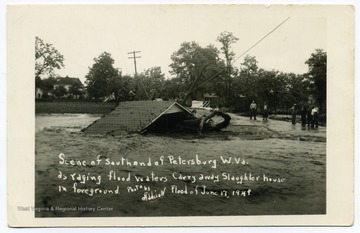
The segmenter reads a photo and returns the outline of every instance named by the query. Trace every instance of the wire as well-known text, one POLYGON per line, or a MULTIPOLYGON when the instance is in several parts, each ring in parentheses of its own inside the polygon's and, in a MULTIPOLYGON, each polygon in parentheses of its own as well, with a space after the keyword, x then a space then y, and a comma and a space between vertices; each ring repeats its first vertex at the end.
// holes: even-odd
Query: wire
MULTIPOLYGON (((252 49, 267 37, 271 34, 288 20, 291 17, 288 17, 263 37, 248 49, 239 56, 232 62, 230 63, 233 64, 235 62, 244 55, 252 49)), ((189 93, 193 92, 194 91, 202 86, 213 79, 226 69, 228 68, 223 68, 218 72, 207 80, 205 81, 201 84, 189 91, 189 93)))
POLYGON ((231 63, 233 63, 237 61, 238 59, 244 55, 258 44, 271 34, 278 28, 287 21, 290 17, 289 17, 283 21, 277 26, 263 37, 257 42, 247 50, 234 60, 235 61, 231 63))

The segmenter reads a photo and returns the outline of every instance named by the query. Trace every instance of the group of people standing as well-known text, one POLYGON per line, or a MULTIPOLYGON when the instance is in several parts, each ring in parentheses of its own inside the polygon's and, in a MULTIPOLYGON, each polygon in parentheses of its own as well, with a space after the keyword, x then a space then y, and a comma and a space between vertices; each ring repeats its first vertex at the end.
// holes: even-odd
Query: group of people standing
POLYGON ((313 107, 308 109, 307 106, 302 106, 300 113, 301 117, 302 126, 305 127, 307 124, 307 126, 313 128, 311 129, 318 128, 319 120, 319 109, 317 106, 313 106, 313 107))
MULTIPOLYGON (((301 116, 301 123, 304 128, 307 124, 307 126, 313 128, 311 129, 318 128, 319 120, 319 108, 316 106, 312 106, 314 107, 307 109, 309 108, 305 105, 304 104, 301 108, 300 114, 301 116)), ((290 109, 292 117, 292 124, 295 125, 296 123, 296 119, 297 113, 298 113, 296 104, 294 104, 290 109)))
MULTIPOLYGON (((311 129, 318 128, 319 120, 319 108, 316 106, 311 107, 313 108, 309 108, 305 105, 303 105, 300 112, 301 118, 301 123, 304 128, 307 124, 307 126, 313 128, 311 129)), ((254 119, 255 120, 256 120, 257 110, 257 105, 255 101, 253 100, 250 105, 250 120, 254 119)), ((294 126, 296 123, 296 116, 298 115, 298 111, 297 106, 295 103, 290 109, 291 115, 291 121, 294 126)), ((266 101, 264 104, 262 113, 263 121, 267 121, 268 119, 268 107, 266 103, 266 101)))
MULTIPOLYGON (((253 100, 251 104, 250 105, 250 119, 251 121, 253 117, 255 121, 256 120, 257 110, 257 105, 254 100, 253 100)), ((268 107, 266 102, 265 102, 263 107, 262 116, 264 121, 267 121, 268 119, 268 107)))

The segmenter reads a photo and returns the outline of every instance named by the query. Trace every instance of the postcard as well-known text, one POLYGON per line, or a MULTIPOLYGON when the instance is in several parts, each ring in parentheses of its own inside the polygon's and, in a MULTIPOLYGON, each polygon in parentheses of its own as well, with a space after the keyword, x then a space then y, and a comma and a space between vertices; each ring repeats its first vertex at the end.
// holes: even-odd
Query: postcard
POLYGON ((354 118, 354 6, 348 5, 153 5, 9 5, 7 9, 8 115, 8 223, 11 227, 111 226, 347 226, 353 225, 354 203, 354 118))

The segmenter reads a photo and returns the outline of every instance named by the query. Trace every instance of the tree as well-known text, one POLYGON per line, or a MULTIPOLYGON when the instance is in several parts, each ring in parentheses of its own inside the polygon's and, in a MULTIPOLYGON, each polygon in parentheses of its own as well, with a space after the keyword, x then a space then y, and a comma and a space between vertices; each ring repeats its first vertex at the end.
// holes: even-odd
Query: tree
POLYGON ((50 76, 54 76, 54 70, 56 69, 60 69, 64 67, 63 60, 64 62, 64 57, 60 53, 53 45, 48 43, 44 43, 44 41, 38 37, 35 37, 35 76, 36 80, 40 79, 42 75, 43 76, 46 75, 50 76))
POLYGON ((256 57, 247 55, 244 59, 243 63, 241 63, 239 76, 238 83, 239 89, 237 90, 241 95, 246 96, 247 101, 250 104, 251 101, 254 100, 256 101, 258 97, 257 94, 256 86, 258 81, 258 69, 256 57))
POLYGON ((49 92, 54 89, 54 85, 56 82, 56 78, 54 77, 48 77, 50 78, 46 78, 42 80, 42 88, 44 88, 44 90, 49 92))
POLYGON ((136 95, 135 98, 137 100, 153 100, 157 97, 162 97, 162 93, 164 89, 165 78, 165 74, 161 72, 161 67, 156 66, 148 69, 134 77, 133 82, 132 89, 136 95))
POLYGON ((83 93, 82 89, 82 85, 79 83, 74 83, 74 84, 70 86, 69 90, 69 94, 74 98, 75 97, 80 97, 83 93))
POLYGON ((231 85, 231 81, 233 69, 232 62, 234 59, 235 53, 230 50, 231 48, 231 44, 235 43, 240 39, 236 37, 235 37, 232 32, 225 32, 227 31, 223 32, 217 37, 217 41, 221 43, 222 45, 221 50, 225 57, 227 71, 228 79, 227 94, 227 100, 229 104, 230 99, 231 85))
POLYGON ((327 72, 326 74, 327 66, 327 54, 321 49, 316 49, 315 53, 312 53, 310 58, 306 61, 305 60, 305 64, 307 64, 309 69, 308 73, 310 82, 311 82, 312 90, 313 95, 317 103, 319 104, 320 110, 325 112, 326 108, 326 94, 327 72))
POLYGON ((85 76, 86 80, 87 88, 90 99, 91 98, 99 99, 108 96, 112 94, 112 90, 109 84, 111 79, 118 77, 120 75, 118 69, 113 67, 114 61, 111 57, 111 53, 103 52, 98 58, 94 58, 95 63, 89 69, 89 73, 85 76))
POLYGON ((253 99, 261 106, 265 101, 270 108, 276 112, 278 110, 286 111, 291 106, 295 103, 301 105, 306 103, 309 92, 309 83, 306 75, 297 75, 293 73, 285 73, 275 70, 270 71, 258 68, 255 57, 247 56, 241 66, 240 77, 235 79, 235 86, 244 97, 246 109, 253 99))
POLYGON ((168 79, 164 81, 164 84, 162 94, 162 98, 165 100, 174 100, 178 101, 180 98, 185 96, 187 90, 186 90, 185 86, 181 84, 181 80, 179 78, 175 77, 174 78, 168 79))
POLYGON ((127 75, 123 76, 120 74, 117 76, 112 77, 109 81, 109 92, 112 93, 115 98, 115 102, 118 103, 122 101, 132 100, 133 95, 132 97, 130 94, 131 89, 133 80, 132 77, 131 77, 127 75))
POLYGON ((259 69, 258 73, 258 77, 256 81, 256 87, 257 93, 256 91, 257 100, 260 105, 266 102, 268 104, 269 108, 276 112, 276 111, 284 106, 284 102, 285 98, 284 97, 286 93, 286 84, 284 78, 279 71, 274 70, 268 71, 263 69, 259 69))
POLYGON ((55 97, 60 98, 66 95, 67 93, 67 91, 65 87, 63 86, 56 86, 54 90, 52 92, 55 97))
POLYGON ((151 98, 146 87, 145 81, 146 79, 145 75, 142 71, 141 73, 139 73, 134 77, 132 78, 131 87, 131 91, 132 91, 134 96, 134 100, 150 100, 151 98))
POLYGON ((240 66, 241 72, 240 70, 240 75, 244 75, 253 76, 257 74, 258 68, 258 64, 257 66, 258 61, 257 61, 255 56, 246 55, 244 59, 243 63, 241 63, 241 68, 240 66))
POLYGON ((157 97, 162 97, 160 96, 162 92, 164 87, 165 75, 161 70, 161 67, 155 66, 157 67, 148 68, 150 69, 145 70, 145 88, 149 89, 148 90, 148 93, 150 97, 150 99, 154 100, 157 97))
POLYGON ((306 77, 306 75, 296 75, 292 73, 287 73, 289 74, 282 74, 285 76, 286 90, 287 92, 286 97, 286 106, 292 106, 293 104, 302 105, 307 105, 308 98, 309 94, 309 86, 310 84, 306 77))
POLYGON ((43 88, 43 84, 44 86, 43 81, 40 77, 36 77, 35 80, 35 88, 43 88))
POLYGON ((171 57, 173 62, 169 65, 172 69, 171 73, 174 74, 181 79, 182 83, 189 86, 200 72, 201 68, 200 66, 205 64, 200 64, 201 62, 197 58, 200 52, 201 47, 197 43, 193 41, 194 42, 186 42, 182 43, 180 49, 173 53, 171 57))
POLYGON ((171 57, 173 62, 169 65, 172 69, 171 73, 176 75, 179 79, 182 86, 183 84, 188 93, 193 99, 197 97, 197 93, 212 92, 215 85, 211 85, 221 79, 221 70, 225 67, 223 62, 219 57, 219 52, 217 48, 212 45, 208 45, 207 47, 203 48, 195 42, 185 42, 181 44, 180 49, 173 53, 171 57), (209 81, 210 77, 213 79, 209 81))

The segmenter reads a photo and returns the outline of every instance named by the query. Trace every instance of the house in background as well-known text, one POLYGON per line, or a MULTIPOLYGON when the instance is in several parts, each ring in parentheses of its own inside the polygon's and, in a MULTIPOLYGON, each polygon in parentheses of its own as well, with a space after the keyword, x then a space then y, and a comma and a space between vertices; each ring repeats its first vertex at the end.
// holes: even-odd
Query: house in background
POLYGON ((44 91, 40 88, 36 88, 35 91, 35 98, 38 99, 42 99, 44 94, 44 91))
POLYGON ((66 94, 64 94, 63 99, 64 97, 66 98, 71 97, 75 99, 79 99, 83 97, 84 95, 84 86, 80 80, 79 78, 70 77, 66 76, 67 77, 62 77, 56 78, 56 80, 53 86, 53 91, 62 87, 66 90, 66 94))

